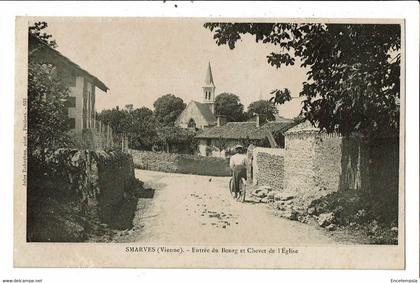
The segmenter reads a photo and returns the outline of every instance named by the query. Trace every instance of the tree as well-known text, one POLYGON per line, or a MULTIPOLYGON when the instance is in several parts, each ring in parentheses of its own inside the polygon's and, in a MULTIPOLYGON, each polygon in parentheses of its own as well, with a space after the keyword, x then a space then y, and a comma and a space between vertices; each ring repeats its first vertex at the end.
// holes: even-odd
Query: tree
POLYGON ((151 150, 153 146, 158 140, 157 131, 157 127, 158 127, 153 111, 146 107, 140 107, 142 108, 132 110, 130 113, 133 119, 133 123, 132 134, 130 140, 130 147, 134 149, 151 150))
POLYGON ((48 24, 45 22, 36 22, 36 23, 28 28, 29 34, 37 38, 41 41, 46 44, 52 48, 56 48, 58 46, 55 40, 52 40, 52 35, 48 34, 45 32, 42 31, 48 27, 48 24))
POLYGON ((158 122, 162 124, 162 126, 173 126, 175 121, 184 109, 185 109, 186 105, 181 98, 175 96, 171 94, 167 94, 158 98, 153 105, 155 109, 155 116, 158 122))
POLYGON ((30 157, 34 158, 42 163, 46 161, 47 155, 52 152, 61 147, 66 147, 72 144, 72 140, 67 133, 69 129, 68 117, 66 111, 65 102, 68 97, 68 90, 60 81, 55 78, 52 66, 28 63, 28 69, 28 153, 30 157))
POLYGON ((117 106, 116 108, 104 110, 99 113, 98 112, 97 118, 104 123, 110 125, 114 132, 118 134, 123 134, 132 132, 133 124, 133 120, 131 114, 130 116, 130 112, 124 109, 122 110, 117 106))
POLYGON ((198 145, 198 141, 194 138, 196 133, 188 129, 166 126, 168 127, 162 127, 157 130, 158 136, 158 143, 165 148, 165 152, 170 152, 173 147, 177 152, 190 153, 190 154, 195 152, 198 145))
POLYGON ((244 119, 244 115, 243 111, 244 107, 240 101, 239 97, 237 95, 230 93, 222 93, 218 95, 217 95, 215 99, 215 111, 217 115, 222 115, 226 116, 227 120, 230 121, 243 121, 244 119))
MULTIPOLYGON (((256 42, 268 43, 279 46, 279 51, 270 53, 267 57, 268 63, 277 68, 295 64, 296 57, 300 59, 302 67, 308 68, 307 79, 299 95, 304 97, 301 114, 310 121, 328 132, 338 132, 344 135, 357 131, 373 136, 383 134, 393 134, 398 133, 399 125, 399 116, 401 41, 401 26, 393 24, 294 24, 271 23, 207 23, 203 26, 213 32, 216 44, 221 45, 227 44, 231 49, 235 48, 235 43, 241 39, 241 35, 248 34, 255 37, 256 42)), ((283 103, 291 99, 290 94, 282 91, 275 90, 273 99, 274 103, 283 103)))
MULTIPOLYGON (((37 170, 47 170, 47 160, 54 151, 60 148, 74 145, 74 140, 68 135, 69 127, 69 121, 65 104, 69 96, 69 91, 67 87, 56 75, 54 66, 50 64, 42 64, 34 62, 33 51, 37 49, 39 44, 33 44, 29 45, 28 60, 28 79, 27 88, 28 110, 28 166, 37 170)), ((47 27, 46 22, 40 22, 28 28, 28 34, 49 45, 53 48, 56 46, 55 41, 50 41, 51 35, 41 31, 47 27)))
POLYGON ((264 120, 266 120, 273 121, 278 113, 278 111, 274 104, 269 101, 265 100, 259 100, 254 102, 253 102, 248 106, 247 110, 247 114, 248 118, 252 117, 256 114, 260 114, 264 120))
POLYGON ((146 107, 142 107, 137 109, 128 108, 122 109, 118 107, 108 110, 104 110, 98 114, 98 119, 103 122, 111 126, 114 132, 127 135, 129 136, 129 147, 134 149, 145 150, 150 150, 157 139, 157 135, 156 128, 158 127, 153 111, 146 107))

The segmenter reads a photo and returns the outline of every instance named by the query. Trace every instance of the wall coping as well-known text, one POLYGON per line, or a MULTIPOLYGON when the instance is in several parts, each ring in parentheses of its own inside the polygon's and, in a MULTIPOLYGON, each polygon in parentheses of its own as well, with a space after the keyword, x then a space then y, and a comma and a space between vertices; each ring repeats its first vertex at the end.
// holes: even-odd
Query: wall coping
POLYGON ((283 156, 285 152, 285 149, 281 148, 271 148, 259 147, 255 147, 253 151, 253 153, 254 155, 260 153, 266 153, 274 155, 283 156))

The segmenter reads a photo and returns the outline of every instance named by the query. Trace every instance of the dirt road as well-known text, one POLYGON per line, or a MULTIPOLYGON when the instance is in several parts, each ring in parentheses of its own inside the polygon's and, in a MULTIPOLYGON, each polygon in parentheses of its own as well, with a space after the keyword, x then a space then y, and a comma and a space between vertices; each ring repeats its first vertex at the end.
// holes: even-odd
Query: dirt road
POLYGON ((150 199, 140 199, 134 221, 134 229, 124 232, 113 241, 120 242, 133 242, 185 244, 239 243, 250 244, 254 243, 263 244, 332 244, 336 242, 323 231, 313 226, 294 221, 287 220, 276 216, 274 211, 264 204, 254 202, 250 200, 245 203, 240 203, 233 200, 228 191, 229 177, 214 177, 166 173, 136 170, 136 177, 145 182, 147 186, 155 189, 154 197, 150 199))

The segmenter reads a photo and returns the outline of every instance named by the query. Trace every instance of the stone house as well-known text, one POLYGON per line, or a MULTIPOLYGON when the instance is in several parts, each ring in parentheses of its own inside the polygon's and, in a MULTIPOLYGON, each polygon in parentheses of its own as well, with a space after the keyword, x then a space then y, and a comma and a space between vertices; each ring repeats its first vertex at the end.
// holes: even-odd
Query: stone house
POLYGON ((96 120, 96 112, 95 105, 97 89, 101 90, 105 94, 109 89, 100 79, 85 70, 55 49, 49 46, 34 36, 30 34, 28 44, 31 62, 46 64, 51 64, 54 68, 56 76, 69 88, 69 98, 66 104, 68 110, 69 126, 71 133, 75 136, 82 139, 90 148, 94 149, 106 145, 111 146, 113 142, 112 135, 113 137, 112 128, 96 120))
POLYGON ((210 62, 209 62, 205 79, 204 84, 202 88, 202 102, 192 101, 190 102, 181 114, 180 114, 175 122, 175 126, 183 128, 187 128, 195 130, 215 126, 217 121, 215 114, 215 107, 214 103, 215 99, 215 91, 216 87, 214 83, 210 62))
POLYGON ((250 144, 257 146, 266 147, 280 148, 284 147, 284 138, 283 133, 295 124, 293 120, 281 118, 276 121, 271 121, 261 125, 257 115, 256 121, 238 122, 230 122, 223 124, 219 122, 217 126, 205 129, 194 137, 199 140, 199 154, 203 156, 208 156, 208 155, 225 157, 225 154, 220 153, 233 147, 238 144, 240 144, 246 147, 250 144))

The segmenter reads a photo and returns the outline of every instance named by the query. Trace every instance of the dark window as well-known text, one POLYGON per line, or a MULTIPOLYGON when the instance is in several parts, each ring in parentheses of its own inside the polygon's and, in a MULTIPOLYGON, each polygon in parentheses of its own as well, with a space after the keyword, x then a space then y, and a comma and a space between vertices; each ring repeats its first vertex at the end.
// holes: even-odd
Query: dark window
POLYGON ((69 96, 66 101, 65 103, 65 107, 76 107, 76 97, 70 96, 69 96))
POLYGON ((69 118, 68 121, 69 129, 75 129, 75 118, 69 118))
POLYGON ((196 128, 196 124, 194 120, 195 119, 190 119, 188 123, 188 128, 194 128, 195 129, 196 128))

